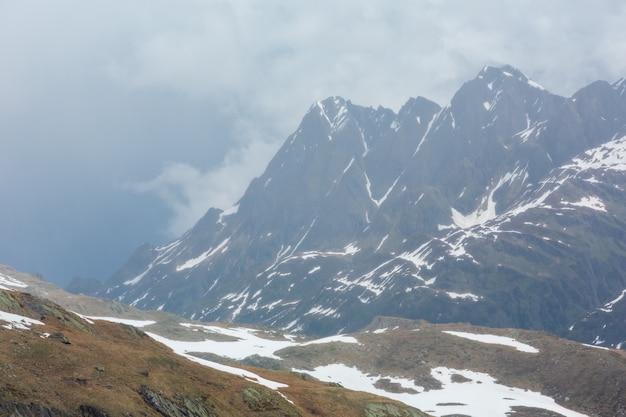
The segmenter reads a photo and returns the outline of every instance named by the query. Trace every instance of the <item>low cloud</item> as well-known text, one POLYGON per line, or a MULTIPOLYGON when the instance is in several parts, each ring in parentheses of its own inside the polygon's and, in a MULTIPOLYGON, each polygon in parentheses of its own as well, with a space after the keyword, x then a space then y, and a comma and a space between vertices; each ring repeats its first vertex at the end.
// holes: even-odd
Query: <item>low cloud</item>
MULTIPOLYGON (((324 1, 294 4, 287 0, 266 2, 247 1, 237 2, 192 3, 176 11, 163 26, 151 27, 136 38, 127 54, 116 57, 108 66, 108 73, 112 78, 135 88, 171 90, 192 97, 210 97, 235 118, 245 117, 245 135, 238 131, 230 137, 234 145, 218 167, 198 168, 184 162, 169 163, 155 179, 135 185, 135 190, 156 193, 175 213, 168 230, 174 235, 186 230, 211 206, 227 208, 240 198, 252 177, 260 174, 280 142, 294 129, 311 102, 332 95, 341 95, 358 104, 376 106, 380 104, 397 110, 410 96, 421 95, 445 105, 463 82, 471 78, 486 64, 513 64, 555 93, 566 95, 603 75, 617 79, 614 56, 626 55, 626 42, 608 42, 625 37, 621 21, 626 20, 626 9, 609 1, 600 2, 589 11, 584 2, 558 1, 547 3, 508 1, 499 2, 483 1, 468 2, 408 1, 337 2, 324 1)), ((150 9, 154 20, 162 19, 160 11, 171 12, 166 9, 150 9)))
POLYGON ((204 3, 190 3, 172 16, 169 24, 150 29, 137 38, 128 54, 113 60, 108 67, 110 77, 135 88, 172 90, 192 97, 210 97, 235 118, 246 117, 230 138, 236 142, 218 167, 198 168, 184 162, 168 163, 157 177, 134 187, 138 191, 156 193, 174 212, 168 231, 174 235, 184 232, 211 207, 227 208, 240 198, 252 177, 260 174, 280 142, 294 129, 311 102, 332 95, 341 95, 358 104, 376 106, 380 104, 397 109, 411 96, 422 95, 445 105, 463 82, 473 77, 484 64, 513 64, 555 93, 566 95, 601 76, 617 78, 615 61, 610 55, 623 56, 626 52, 626 42, 608 42, 625 36, 621 23, 626 19, 626 9, 609 1, 600 2, 590 10, 584 7, 577 11, 576 2, 560 1, 545 3, 510 1, 497 2, 375 1, 364 4, 354 1, 340 3, 325 1, 295 5, 287 0, 260 3, 255 1, 204 3))
MULTIPOLYGON (((273 0, 202 1, 134 0, 130 2, 62 0, 52 2, 0 1, 0 138, 4 159, 0 173, 11 181, 0 182, 0 195, 15 206, 0 227, 17 232, 0 234, 0 253, 20 252, 57 259, 59 269, 88 258, 83 252, 96 249, 102 236, 93 235, 93 244, 81 244, 76 253, 67 256, 28 247, 28 242, 49 242, 45 247, 58 249, 50 240, 57 232, 53 227, 34 226, 24 194, 47 197, 46 207, 62 207, 69 201, 82 201, 88 195, 109 196, 109 207, 100 207, 103 215, 126 203, 142 206, 158 196, 173 213, 166 228, 173 237, 190 228, 210 207, 228 208, 242 196, 252 177, 258 176, 313 102, 337 94, 360 105, 398 109, 410 97, 420 95, 445 105, 462 83, 474 77, 484 65, 513 64, 553 93, 568 95, 598 79, 614 81, 626 75, 623 63, 626 59, 626 3, 613 0, 494 1, 434 0, 309 1, 273 0), (131 182, 133 192, 118 196, 118 184, 131 182), (18 250, 16 243, 25 229, 33 233, 18 250), (80 178, 80 185, 68 186, 68 179, 80 178)), ((142 241, 148 228, 165 228, 162 207, 141 219, 146 223, 134 232, 127 226, 137 214, 128 208, 124 222, 111 222, 110 243, 118 235, 142 241)), ((102 220, 88 212, 79 218, 101 226, 102 220)), ((66 234, 87 229, 84 224, 67 224, 66 234)))
POLYGON ((174 15, 172 23, 137 39, 130 54, 111 63, 111 74, 136 86, 155 88, 170 88, 191 95, 208 95, 243 102, 250 108, 271 114, 282 109, 284 115, 294 117, 293 106, 299 109, 316 99, 332 95, 346 95, 356 103, 375 106, 380 104, 397 109, 411 95, 421 95, 444 104, 461 83, 476 74, 484 64, 511 64, 542 79, 537 80, 563 94, 571 94, 574 89, 605 75, 620 78, 610 52, 599 46, 610 44, 614 54, 621 56, 625 53, 623 21, 626 17, 626 7, 609 0, 596 2, 592 8, 584 1, 523 2, 478 0, 471 2, 407 1, 335 2, 323 1, 294 4, 287 0, 276 0, 268 2, 243 1, 239 2, 193 3, 174 15))
POLYGON ((155 194, 172 212, 172 216, 165 231, 172 237, 177 237, 193 226, 205 213, 210 207, 225 209, 232 207, 244 193, 250 179, 262 171, 270 158, 276 151, 278 143, 266 140, 254 132, 248 122, 240 122, 237 126, 242 143, 228 152, 221 164, 216 167, 203 170, 184 162, 174 162, 166 163, 162 171, 153 179, 129 184, 128 188, 137 192, 155 194))

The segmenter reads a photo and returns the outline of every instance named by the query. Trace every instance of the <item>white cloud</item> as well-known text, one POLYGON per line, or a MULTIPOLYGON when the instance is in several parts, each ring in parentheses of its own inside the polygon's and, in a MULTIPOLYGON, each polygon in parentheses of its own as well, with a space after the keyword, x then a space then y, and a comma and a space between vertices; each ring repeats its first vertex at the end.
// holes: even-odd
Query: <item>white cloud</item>
POLYGON ((117 75, 136 85, 171 88, 191 94, 207 94, 238 98, 262 109, 268 96, 278 98, 285 107, 335 94, 350 95, 353 101, 370 105, 381 104, 398 108, 409 95, 420 94, 438 101, 447 101, 460 84, 475 73, 486 63, 511 63, 532 74, 567 70, 578 85, 563 85, 561 76, 539 81, 563 93, 593 80, 594 74, 580 73, 575 66, 592 62, 607 66, 598 70, 595 77, 605 75, 614 64, 604 56, 601 63, 593 52, 602 40, 623 38, 624 30, 618 23, 625 11, 610 1, 600 2, 592 8, 584 7, 585 2, 490 1, 458 2, 397 1, 341 2, 318 1, 294 4, 286 0, 242 2, 193 3, 177 22, 138 39, 130 58, 116 61, 113 66, 117 75))
POLYGON ((617 72, 623 70, 610 55, 624 56, 624 43, 610 43, 610 39, 623 39, 625 31, 621 22, 626 21, 625 9, 607 0, 589 9, 586 2, 490 1, 433 1, 307 2, 241 0, 236 2, 193 2, 180 6, 169 20, 160 14, 173 12, 168 7, 152 9, 152 20, 161 22, 138 35, 127 55, 119 55, 109 65, 109 73, 117 80, 138 88, 170 89, 194 97, 212 97, 236 117, 244 117, 257 131, 273 133, 238 142, 239 146, 228 154, 220 166, 202 171, 182 162, 169 164, 157 178, 144 184, 143 190, 157 192, 172 208, 176 215, 170 226, 172 234, 186 228, 210 206, 226 208, 238 198, 254 175, 258 176, 278 145, 274 138, 281 140, 294 130, 310 102, 332 95, 341 95, 358 104, 398 108, 411 96, 422 95, 445 105, 464 81, 473 77, 484 64, 513 64, 552 91, 566 95, 600 77, 619 78, 617 72))
POLYGON ((213 207, 227 209, 233 206, 243 194, 250 179, 263 170, 268 161, 275 152, 277 147, 276 142, 266 141, 255 133, 247 122, 241 121, 237 127, 242 143, 228 152, 222 163, 218 166, 204 171, 184 162, 171 162, 166 164, 160 174, 152 180, 128 184, 129 188, 142 193, 155 193, 172 211, 173 215, 168 225, 168 234, 173 237, 179 236, 195 224, 209 208, 213 207))
MULTIPOLYGON (((0 185, 4 199, 28 205, 19 193, 59 195, 66 201, 81 201, 87 195, 109 195, 115 184, 162 171, 133 189, 158 194, 175 213, 168 228, 175 235, 191 225, 210 206, 226 208, 240 197, 252 177, 260 175, 276 148, 295 128, 312 102, 337 94, 357 104, 398 109, 409 97, 420 95, 445 105, 462 83, 474 77, 484 64, 513 64, 550 91, 567 96, 599 78, 612 82, 626 75, 626 3, 613 0, 501 0, 372 0, 364 1, 218 0, 190 0, 174 3, 169 0, 132 0, 118 3, 110 0, 0 1, 0 140, 5 158, 0 171, 12 180, 0 185), (86 186, 68 186, 67 178, 79 178, 86 186), (161 166, 165 154, 172 162, 161 166)), ((33 225, 22 206, 7 216, 10 230, 36 229, 36 243, 56 234, 33 225)), ((3 235, 0 252, 32 253, 30 248, 15 248, 16 236, 3 235)), ((39 252, 39 256, 61 257, 39 252)))

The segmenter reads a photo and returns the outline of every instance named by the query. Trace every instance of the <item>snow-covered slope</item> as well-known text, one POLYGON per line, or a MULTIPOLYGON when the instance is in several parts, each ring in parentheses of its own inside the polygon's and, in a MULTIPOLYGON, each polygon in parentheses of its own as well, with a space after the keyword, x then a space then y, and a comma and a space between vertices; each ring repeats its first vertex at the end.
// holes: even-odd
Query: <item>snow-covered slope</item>
MULTIPOLYGON (((259 178, 254 180, 236 207, 226 212, 212 208, 187 234, 163 247, 142 246, 98 294, 142 308, 168 310, 194 319, 239 321, 278 326, 289 331, 323 335, 357 330, 378 314, 427 319, 434 322, 465 321, 490 326, 541 329, 591 342, 597 338, 595 327, 573 332, 571 326, 618 296, 626 287, 624 234, 626 230, 625 170, 626 96, 622 80, 612 85, 597 81, 568 98, 553 95, 513 67, 485 67, 474 79, 464 84, 444 108, 424 98, 409 99, 399 112, 361 107, 336 96, 314 104, 259 178)), ((626 340, 626 328, 606 339, 604 344, 616 346, 626 340)))

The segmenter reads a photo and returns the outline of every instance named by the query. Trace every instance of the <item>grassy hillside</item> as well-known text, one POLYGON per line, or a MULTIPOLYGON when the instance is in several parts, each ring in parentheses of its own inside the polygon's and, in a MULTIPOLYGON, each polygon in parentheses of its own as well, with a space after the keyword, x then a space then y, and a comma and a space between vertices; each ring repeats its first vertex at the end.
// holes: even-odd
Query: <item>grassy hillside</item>
POLYGON ((321 415, 364 416, 423 416, 418 411, 386 399, 351 391, 287 374, 282 379, 294 383, 284 393, 285 397, 280 393, 243 378, 223 373, 192 362, 175 354, 134 327, 99 321, 91 323, 46 300, 16 292, 0 291, 0 310, 32 318, 42 323, 25 326, 7 325, 0 328, 0 415, 23 416, 218 416, 317 416, 321 415))

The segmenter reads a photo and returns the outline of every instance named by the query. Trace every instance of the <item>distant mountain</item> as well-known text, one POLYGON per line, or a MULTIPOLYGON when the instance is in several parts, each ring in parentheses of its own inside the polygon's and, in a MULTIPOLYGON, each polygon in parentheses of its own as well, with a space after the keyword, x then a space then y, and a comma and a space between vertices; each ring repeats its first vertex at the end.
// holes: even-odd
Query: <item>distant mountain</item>
POLYGON ((194 227, 178 239, 162 247, 141 246, 97 294, 141 308, 170 311, 194 319, 256 323, 309 334, 325 335, 360 329, 379 315, 443 322, 467 322, 479 325, 543 330, 602 346, 626 347, 626 327, 618 314, 626 308, 623 296, 626 285, 626 81, 592 83, 569 98, 555 96, 513 67, 487 67, 460 88, 445 108, 422 97, 409 99, 397 114, 387 108, 364 108, 337 96, 313 104, 260 177, 254 179, 236 206, 229 210, 210 209, 194 227))

